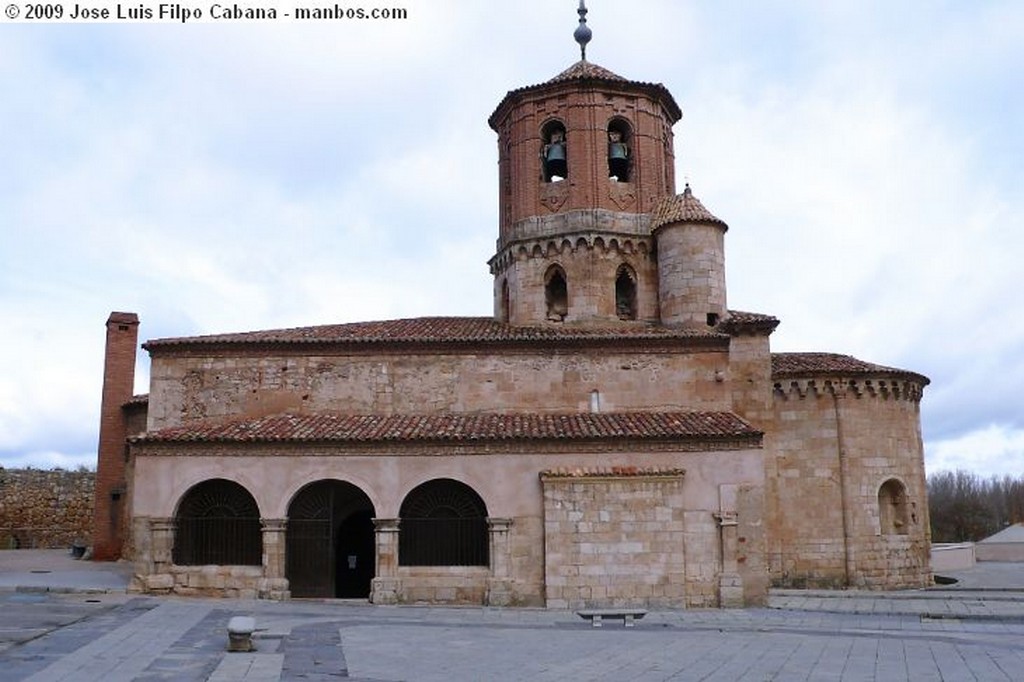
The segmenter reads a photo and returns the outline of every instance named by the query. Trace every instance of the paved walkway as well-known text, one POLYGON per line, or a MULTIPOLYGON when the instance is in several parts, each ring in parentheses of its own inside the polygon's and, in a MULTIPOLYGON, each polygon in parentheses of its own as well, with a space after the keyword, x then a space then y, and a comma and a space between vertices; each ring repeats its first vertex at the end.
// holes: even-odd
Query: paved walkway
MULTIPOLYGON (((773 591, 770 608, 734 610, 654 611, 630 630, 612 622, 596 630, 570 612, 533 609, 374 607, 361 602, 296 600, 284 603, 224 600, 137 597, 118 591, 73 592, 74 585, 47 586, 11 585, 15 572, 0 551, 0 681, 238 681, 361 680, 365 681, 434 680, 1024 680, 1024 589, 1024 565, 985 565, 961 577, 960 587, 888 593, 773 591), (226 654, 226 624, 235 614, 255 617, 257 652, 226 654)), ((92 584, 95 578, 84 574, 108 569, 82 566, 81 584, 92 584)), ((23 566, 20 575, 42 576, 32 568, 23 566)))

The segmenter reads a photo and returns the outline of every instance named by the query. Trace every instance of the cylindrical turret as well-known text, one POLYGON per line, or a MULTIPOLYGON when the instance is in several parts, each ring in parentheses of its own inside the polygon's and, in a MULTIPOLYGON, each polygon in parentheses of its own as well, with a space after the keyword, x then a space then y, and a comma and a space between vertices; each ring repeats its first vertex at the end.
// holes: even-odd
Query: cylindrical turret
POLYGON ((695 198, 688 184, 683 193, 663 200, 652 214, 651 228, 656 240, 659 284, 659 310, 661 324, 695 328, 714 327, 727 316, 724 250, 724 235, 728 228, 726 224, 711 213, 695 198))

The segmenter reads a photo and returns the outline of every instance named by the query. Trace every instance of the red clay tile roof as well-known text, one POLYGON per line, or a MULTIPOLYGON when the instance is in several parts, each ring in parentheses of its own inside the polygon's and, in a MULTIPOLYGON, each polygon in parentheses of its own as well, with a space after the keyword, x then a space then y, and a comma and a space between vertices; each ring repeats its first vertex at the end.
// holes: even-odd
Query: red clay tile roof
POLYGON ((566 325, 514 326, 496 321, 488 317, 426 317, 418 318, 364 322, 273 330, 148 340, 142 347, 150 351, 173 346, 223 344, 464 344, 506 344, 546 342, 551 343, 591 340, 616 340, 705 338, 712 339, 722 337, 711 330, 687 330, 651 325, 626 325, 589 327, 566 325))
POLYGON ((867 376, 907 378, 927 385, 931 382, 927 377, 911 371, 866 362, 848 355, 817 352, 772 353, 772 379, 820 376, 867 376))
POLYGON ((762 434, 737 415, 727 412, 646 412, 642 413, 518 414, 451 414, 382 416, 325 414, 301 415, 286 414, 214 424, 198 423, 169 428, 137 436, 133 441, 152 442, 417 442, 450 442, 534 440, 604 440, 621 438, 655 440, 744 438, 758 437, 762 434))
POLYGON ((670 223, 681 222, 716 225, 728 230, 727 224, 707 210, 699 200, 693 196, 691 188, 687 185, 684 192, 678 195, 667 197, 659 202, 652 213, 650 228, 652 232, 662 226, 670 223))
POLYGON ((595 79, 621 81, 625 82, 628 80, 605 68, 587 61, 583 60, 577 62, 548 81, 548 83, 556 83, 571 80, 578 80, 595 79))
POLYGON ((609 89, 620 92, 624 89, 640 90, 663 105, 668 113, 672 124, 682 118, 682 112, 669 91, 663 84, 634 81, 622 77, 601 66, 583 60, 576 63, 544 83, 522 87, 508 91, 487 121, 496 132, 498 123, 505 115, 509 107, 523 95, 535 91, 543 91, 576 81, 583 83, 599 83, 609 89))
POLYGON ((719 326, 719 330, 726 333, 735 334, 743 332, 772 333, 780 323, 779 319, 773 316, 764 314, 730 310, 728 316, 719 326))

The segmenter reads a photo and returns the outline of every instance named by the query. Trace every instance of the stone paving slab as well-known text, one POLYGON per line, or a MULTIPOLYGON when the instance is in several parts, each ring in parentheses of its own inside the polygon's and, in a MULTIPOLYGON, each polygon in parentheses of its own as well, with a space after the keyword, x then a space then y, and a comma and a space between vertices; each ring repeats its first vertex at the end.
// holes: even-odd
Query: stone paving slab
POLYGON ((17 584, 14 574, 73 560, 68 557, 21 554, 16 559, 27 563, 11 571, 11 554, 0 553, 0 682, 71 680, 117 682, 277 681, 518 680, 1024 680, 1024 591, 1015 585, 1024 565, 984 566, 952 588, 892 592, 772 590, 769 609, 652 611, 632 629, 613 627, 595 629, 568 611, 466 607, 382 607, 342 600, 276 602, 138 597, 119 592, 91 593, 89 572, 103 573, 113 565, 81 565, 62 590, 17 584), (236 615, 256 618, 256 652, 227 654, 227 622, 236 615))

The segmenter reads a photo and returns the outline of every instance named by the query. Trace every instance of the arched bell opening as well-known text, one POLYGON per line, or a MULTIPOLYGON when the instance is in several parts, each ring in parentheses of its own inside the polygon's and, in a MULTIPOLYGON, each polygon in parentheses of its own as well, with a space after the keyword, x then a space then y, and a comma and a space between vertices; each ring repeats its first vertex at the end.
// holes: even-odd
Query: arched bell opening
POLYGON ((610 121, 607 128, 608 146, 608 171, 610 179, 620 182, 629 182, 631 174, 631 164, 632 128, 628 121, 621 118, 617 118, 610 121))
POLYGON ((616 314, 620 320, 637 320, 637 279, 635 271, 627 265, 623 264, 618 269, 615 282, 615 292, 616 314))
POLYGON ((545 275, 545 298, 547 319, 551 321, 560 322, 564 320, 568 312, 568 292, 566 279, 564 271, 559 265, 553 265, 545 275))
POLYGON ((543 178, 545 182, 558 182, 568 177, 566 129, 564 124, 558 120, 551 120, 544 125, 541 131, 542 146, 541 151, 543 178))
POLYGON ((368 598, 375 571, 375 556, 374 508, 368 496, 354 484, 336 480, 321 480, 307 485, 300 490, 289 505, 286 541, 286 574, 293 597, 368 598))

